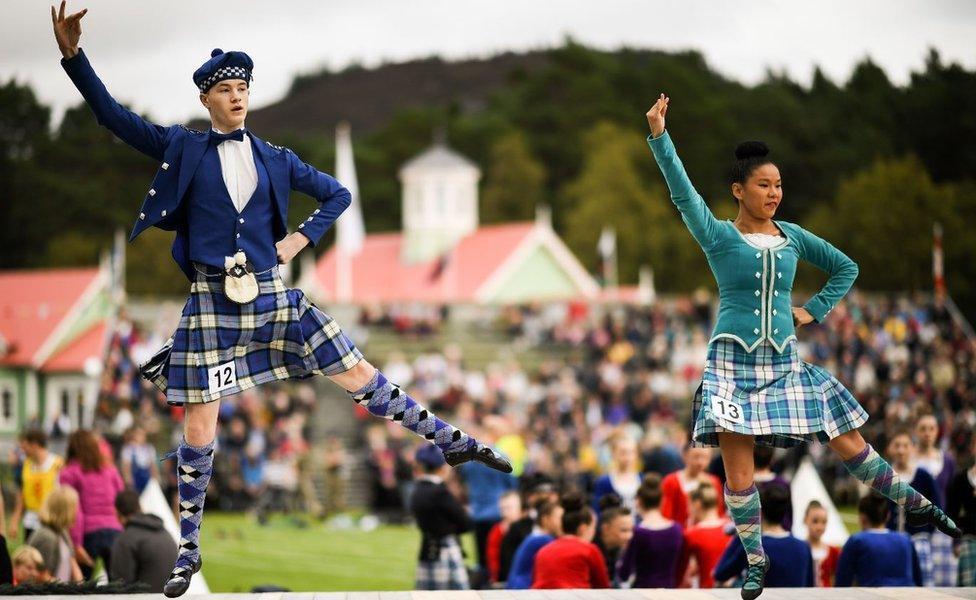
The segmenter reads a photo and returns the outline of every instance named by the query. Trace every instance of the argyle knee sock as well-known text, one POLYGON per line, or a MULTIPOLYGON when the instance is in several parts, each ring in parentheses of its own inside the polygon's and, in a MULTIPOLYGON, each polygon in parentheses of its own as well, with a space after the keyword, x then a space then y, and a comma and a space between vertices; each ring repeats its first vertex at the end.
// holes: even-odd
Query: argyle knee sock
POLYGON ((361 389, 349 393, 354 400, 374 415, 398 422, 403 426, 435 444, 444 452, 454 452, 464 450, 475 443, 474 439, 459 429, 439 419, 429 410, 418 403, 396 385, 388 381, 384 375, 377 370, 369 383, 361 389))
POLYGON ((890 464, 883 459, 868 443, 862 452, 850 459, 844 461, 845 466, 854 477, 907 510, 917 510, 932 503, 902 480, 893 470, 890 464))
POLYGON ((749 565, 761 564, 765 559, 762 543, 760 495, 755 484, 741 491, 732 491, 727 484, 724 488, 724 495, 729 514, 736 527, 737 532, 746 554, 749 565))
POLYGON ((188 567, 200 557, 199 534, 202 520, 206 491, 213 469, 215 441, 201 447, 190 446, 184 438, 177 449, 180 528, 181 537, 176 567, 188 567))

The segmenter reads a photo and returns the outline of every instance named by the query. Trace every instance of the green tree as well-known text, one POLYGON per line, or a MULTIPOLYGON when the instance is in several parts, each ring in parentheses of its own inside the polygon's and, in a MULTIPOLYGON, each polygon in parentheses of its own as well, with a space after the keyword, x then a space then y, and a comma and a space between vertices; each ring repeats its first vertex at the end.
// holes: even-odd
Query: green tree
POLYGON ((581 174, 563 189, 564 205, 572 206, 565 220, 564 239, 584 264, 597 271, 599 267, 596 245, 603 226, 611 226, 616 230, 619 282, 636 284, 639 267, 648 263, 654 270, 658 288, 665 290, 686 290, 709 281, 707 268, 702 254, 681 221, 660 178, 652 185, 642 181, 637 164, 654 164, 641 137, 610 123, 602 122, 590 129, 584 137, 585 154, 581 174))
POLYGON ((523 134, 517 130, 498 138, 492 146, 479 209, 481 222, 490 223, 531 219, 534 213, 535 207, 546 203, 545 183, 547 178, 545 167, 533 157, 523 134))
MULTIPOLYGON (((973 216, 976 205, 976 193, 971 185, 956 187, 935 184, 918 158, 879 160, 871 167, 842 182, 833 202, 817 207, 805 223, 806 228, 837 246, 859 264, 860 270, 857 285, 865 289, 890 291, 907 290, 930 290, 932 286, 932 230, 936 221, 944 227, 947 250, 947 279, 951 293, 956 291, 969 297, 969 287, 976 271, 970 258, 976 253, 976 235, 962 214, 973 216)), ((807 277, 804 282, 813 287, 813 279, 807 277)))

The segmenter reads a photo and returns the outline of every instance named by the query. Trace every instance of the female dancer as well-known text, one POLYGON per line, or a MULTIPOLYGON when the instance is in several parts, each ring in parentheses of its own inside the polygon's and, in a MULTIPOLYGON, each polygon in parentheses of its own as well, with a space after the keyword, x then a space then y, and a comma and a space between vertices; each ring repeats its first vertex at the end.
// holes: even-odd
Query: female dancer
POLYGON ((725 500, 749 561, 741 595, 746 600, 760 596, 769 561, 762 548, 759 495, 753 480, 755 444, 787 447, 815 439, 827 444, 840 456, 853 476, 905 508, 910 523, 931 525, 956 538, 962 534, 952 521, 937 507, 904 482, 857 431, 868 417, 856 400, 828 371, 799 359, 794 328, 823 319, 850 288, 858 272, 856 264, 832 245, 793 223, 772 219, 783 197, 780 173, 762 142, 744 142, 738 146, 730 180, 732 194, 740 209, 735 221, 717 221, 690 182, 664 125, 670 99, 662 93, 646 115, 651 132, 647 140, 685 224, 705 253, 719 288, 719 310, 709 349, 701 391, 693 409, 695 444, 720 448, 727 476, 725 500), (827 283, 802 307, 791 306, 792 285, 798 260, 805 260, 830 274, 827 283))
POLYGON ((79 44, 83 10, 66 17, 64 1, 57 12, 50 8, 55 36, 63 57, 61 64, 101 124, 126 143, 157 161, 160 167, 144 200, 130 240, 150 226, 176 231, 172 255, 192 284, 178 329, 166 345, 140 368, 141 374, 166 394, 168 403, 185 405, 184 438, 175 453, 178 462, 181 535, 178 558, 163 593, 172 598, 187 591, 192 575, 201 568, 199 534, 207 486, 211 476, 220 398, 270 381, 325 375, 347 392, 372 414, 394 420, 437 446, 451 466, 474 460, 506 473, 513 470, 505 457, 434 415, 373 367, 331 317, 312 304, 300 290, 286 288, 276 266, 290 262, 304 247, 317 243, 351 201, 349 192, 339 182, 299 159, 291 150, 265 142, 244 127, 254 63, 245 52, 216 50, 191 77, 211 121, 211 129, 205 133, 178 125, 164 127, 149 122, 118 104, 100 81, 79 44), (320 206, 291 233, 287 231, 289 194, 294 188, 317 199, 320 206))

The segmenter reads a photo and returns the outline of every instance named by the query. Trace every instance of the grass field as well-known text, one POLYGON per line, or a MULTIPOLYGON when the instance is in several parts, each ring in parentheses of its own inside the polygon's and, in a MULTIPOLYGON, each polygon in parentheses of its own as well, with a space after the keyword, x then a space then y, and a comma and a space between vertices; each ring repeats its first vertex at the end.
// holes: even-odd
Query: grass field
MULTIPOLYGON (((275 584, 297 591, 410 590, 413 585, 419 534, 415 527, 386 525, 369 532, 353 529, 340 530, 312 520, 304 520, 302 525, 287 517, 276 516, 265 526, 258 525, 254 519, 243 515, 208 512, 202 532, 202 547, 205 562, 203 572, 212 592, 246 592, 258 585, 275 584)), ((858 530, 856 514, 852 509, 842 509, 842 515, 849 532, 858 530)), ((470 563, 474 560, 473 538, 469 535, 463 540, 470 563)))

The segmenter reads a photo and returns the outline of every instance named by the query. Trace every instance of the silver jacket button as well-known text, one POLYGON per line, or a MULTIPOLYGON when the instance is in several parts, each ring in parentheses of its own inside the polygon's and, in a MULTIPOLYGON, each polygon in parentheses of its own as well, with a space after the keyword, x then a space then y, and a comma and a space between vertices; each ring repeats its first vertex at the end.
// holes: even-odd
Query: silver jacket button
POLYGON ((760 331, 757 327, 755 330, 754 328, 754 333, 757 334, 761 333, 760 332, 760 331))
POLYGON ((298 227, 301 228, 303 228, 304 227, 304 223, 300 223, 298 227))
POLYGON ((139 215, 139 219, 142 220, 144 220, 146 215, 144 214, 146 213, 140 213, 139 215))
POLYGON ((755 275, 756 278, 761 278, 761 274, 760 272, 756 272, 755 275))
POLYGON ((168 170, 169 164, 165 162, 163 162, 161 166, 162 169, 164 170, 168 170))
POLYGON ((759 297, 761 293, 760 290, 756 290, 755 292, 755 296, 759 297))
POLYGON ((162 210, 161 213, 161 217, 165 217, 167 215, 167 211, 166 210, 162 210))
POLYGON ((776 309, 775 308, 772 312, 772 313, 774 316, 778 314, 776 309))
POLYGON ((774 329, 773 333, 776 334, 778 334, 779 330, 778 329, 774 329))
POLYGON ((245 222, 243 218, 241 218, 240 217, 239 221, 242 225, 245 222))
POLYGON ((149 193, 150 196, 154 196, 156 192, 154 189, 150 189, 148 193, 149 193))
POLYGON ((774 290, 774 295, 777 296, 779 295, 778 290, 774 290))
POLYGON ((760 316, 760 310, 756 309, 755 311, 754 309, 754 314, 758 316, 759 314, 760 316))
POLYGON ((757 258, 761 258, 761 252, 757 252, 755 256, 757 258))

